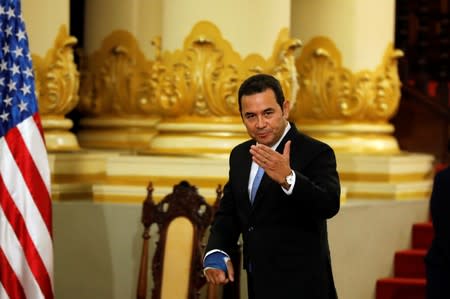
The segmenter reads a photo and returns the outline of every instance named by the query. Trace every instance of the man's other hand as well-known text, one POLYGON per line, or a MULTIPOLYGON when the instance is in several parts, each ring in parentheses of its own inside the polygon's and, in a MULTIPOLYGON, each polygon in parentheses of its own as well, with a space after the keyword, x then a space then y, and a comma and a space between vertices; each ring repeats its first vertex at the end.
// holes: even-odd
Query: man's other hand
POLYGON ((226 265, 228 276, 227 275, 223 270, 215 268, 205 268, 204 272, 207 282, 212 284, 217 285, 225 284, 231 281, 232 283, 234 280, 234 269, 232 263, 230 259, 226 260, 226 265))

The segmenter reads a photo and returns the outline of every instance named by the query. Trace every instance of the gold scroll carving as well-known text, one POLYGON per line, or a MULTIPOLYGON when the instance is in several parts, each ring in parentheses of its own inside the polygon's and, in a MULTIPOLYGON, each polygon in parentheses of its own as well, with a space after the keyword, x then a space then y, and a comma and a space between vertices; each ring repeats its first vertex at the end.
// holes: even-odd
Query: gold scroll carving
POLYGON ((45 56, 32 55, 35 72, 36 91, 45 134, 47 149, 51 152, 71 151, 79 149, 78 141, 74 134, 69 131, 73 124, 72 120, 65 118, 66 114, 74 109, 78 103, 79 75, 74 61, 73 52, 73 47, 77 41, 75 37, 69 35, 66 26, 62 25, 55 40, 53 48, 49 49, 45 56))
POLYGON ((401 83, 398 76, 397 61, 403 54, 400 50, 395 50, 392 45, 388 45, 381 63, 374 71, 364 70, 354 73, 342 66, 341 55, 332 41, 324 37, 316 37, 306 44, 296 61, 296 65, 299 75, 298 80, 300 88, 297 98, 297 102, 292 111, 291 116, 305 132, 327 142, 339 151, 352 152, 399 152, 398 143, 392 135, 393 127, 388 121, 396 112, 399 104, 401 83))
POLYGON ((152 71, 153 98, 158 102, 158 113, 164 117, 158 125, 159 134, 152 140, 150 148, 146 152, 152 153, 187 154, 217 154, 228 153, 231 148, 248 137, 240 118, 237 101, 237 90, 241 82, 253 73, 270 73, 278 78, 287 94, 295 94, 297 83, 296 78, 294 52, 302 45, 299 40, 289 38, 288 29, 281 30, 274 47, 272 56, 267 60, 257 54, 252 54, 242 58, 222 36, 218 28, 210 22, 203 21, 196 24, 189 35, 185 40, 183 49, 172 52, 158 52, 152 71))
POLYGON ((156 134, 155 125, 160 119, 156 114, 156 106, 151 95, 151 87, 148 82, 151 76, 152 61, 146 59, 144 55, 140 50, 137 41, 129 32, 122 30, 112 32, 104 41, 100 49, 89 56, 83 56, 81 70, 81 81, 79 110, 87 116, 80 121, 82 128, 78 135, 81 145, 85 147, 102 148, 130 149, 139 148, 148 144, 151 139, 156 134))
POLYGON ((275 44, 272 55, 268 60, 255 53, 242 59, 233 49, 229 42, 223 38, 218 28, 210 22, 203 21, 196 24, 185 40, 183 48, 174 52, 162 51, 160 38, 155 38, 152 42, 156 49, 155 61, 146 60, 133 36, 126 31, 115 31, 104 40, 100 50, 87 58, 83 69, 80 108, 88 117, 82 120, 83 131, 78 135, 82 146, 104 148, 134 148, 144 153, 163 154, 207 154, 228 153, 232 146, 248 137, 239 115, 237 100, 237 90, 241 81, 251 74, 263 72, 274 74, 281 82, 287 95, 295 95, 297 91, 297 83, 294 53, 301 45, 299 40, 289 38, 287 28, 281 31, 275 44), (138 137, 135 135, 143 132, 149 134, 138 137))
POLYGON ((273 74, 279 79, 292 107, 290 119, 298 124, 303 131, 328 143, 338 151, 351 152, 375 152, 390 153, 399 151, 397 142, 392 134, 393 126, 388 122, 398 108, 400 96, 400 83, 397 71, 397 60, 403 54, 389 45, 380 64, 374 71, 364 70, 354 73, 342 66, 341 55, 332 41, 324 37, 317 37, 311 40, 296 57, 294 52, 302 46, 299 40, 290 38, 287 28, 281 31, 275 43, 271 57, 266 59, 255 53, 242 58, 222 36, 218 28, 210 22, 203 21, 196 24, 184 42, 183 48, 172 52, 162 50, 160 37, 151 41, 156 48, 155 60, 148 60, 140 50, 136 39, 127 31, 115 31, 104 40, 100 49, 83 60, 79 108, 86 116, 81 122, 83 129, 79 134, 80 143, 85 147, 135 149, 145 153, 162 154, 207 154, 228 153, 232 146, 247 138, 238 110, 237 99, 237 90, 242 80, 252 74, 261 72, 273 74))

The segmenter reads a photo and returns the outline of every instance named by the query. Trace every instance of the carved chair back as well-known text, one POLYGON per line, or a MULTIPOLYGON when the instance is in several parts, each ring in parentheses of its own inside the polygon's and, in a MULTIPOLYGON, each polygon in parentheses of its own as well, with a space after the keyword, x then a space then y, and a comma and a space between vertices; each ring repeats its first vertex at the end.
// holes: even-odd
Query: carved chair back
POLYGON ((170 299, 174 298, 185 299, 199 299, 200 289, 205 285, 205 279, 203 275, 202 260, 204 252, 201 244, 205 231, 211 223, 214 212, 222 195, 222 189, 220 184, 216 191, 217 195, 214 205, 210 206, 198 192, 197 188, 186 181, 182 181, 173 187, 173 192, 156 204, 153 199, 153 186, 151 181, 147 188, 147 196, 143 204, 141 221, 144 227, 142 251, 137 293, 137 299, 146 299, 147 289, 147 281, 148 253, 151 225, 156 224, 159 234, 159 239, 156 243, 156 248, 153 259, 152 266, 153 282, 152 299, 170 299))

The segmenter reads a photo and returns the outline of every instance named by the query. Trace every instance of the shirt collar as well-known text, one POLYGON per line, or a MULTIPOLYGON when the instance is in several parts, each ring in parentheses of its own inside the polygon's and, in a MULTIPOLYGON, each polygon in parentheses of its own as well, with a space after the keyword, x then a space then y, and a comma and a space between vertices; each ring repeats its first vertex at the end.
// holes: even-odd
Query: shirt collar
POLYGON ((271 148, 274 150, 276 150, 276 149, 279 145, 283 139, 286 135, 289 130, 290 130, 291 126, 289 122, 288 121, 282 136, 280 138, 271 148))

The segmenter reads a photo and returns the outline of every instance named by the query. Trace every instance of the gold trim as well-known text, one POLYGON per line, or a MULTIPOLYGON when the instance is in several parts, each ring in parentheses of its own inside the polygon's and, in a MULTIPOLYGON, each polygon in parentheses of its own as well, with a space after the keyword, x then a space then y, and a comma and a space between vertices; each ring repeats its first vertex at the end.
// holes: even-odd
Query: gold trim
POLYGON ((174 176, 168 177, 155 176, 149 175, 150 176, 140 177, 120 176, 108 177, 104 180, 104 184, 109 185, 143 186, 143 187, 147 186, 150 181, 152 182, 154 186, 169 186, 171 187, 177 184, 183 180, 187 180, 193 185, 199 188, 217 188, 218 184, 224 185, 227 181, 227 177, 221 178, 199 177, 178 177, 174 176))
POLYGON ((93 197, 93 193, 91 192, 71 193, 57 192, 59 193, 53 193, 52 196, 52 201, 92 201, 93 197))
MULTIPOLYGON (((130 196, 108 195, 102 195, 96 194, 92 197, 94 202, 107 203, 131 203, 142 204, 142 203, 145 199, 145 195, 143 196, 130 196)), ((153 195, 153 200, 156 204, 157 203, 164 197, 162 196, 157 196, 153 195)))
POLYGON ((81 145, 86 148, 101 149, 123 149, 138 150, 148 148, 151 141, 157 134, 156 130, 150 128, 146 129, 142 129, 130 126, 126 129, 120 129, 106 128, 103 130, 104 125, 100 125, 97 129, 84 129, 77 134, 81 145))
POLYGON ((430 174, 426 173, 414 173, 400 174, 378 173, 379 174, 373 173, 347 173, 340 170, 339 175, 342 182, 348 181, 355 182, 397 182, 395 183, 403 182, 407 182, 422 181, 430 179, 430 174))
POLYGON ((62 184, 75 182, 80 183, 93 183, 93 182, 97 183, 105 181, 106 177, 106 173, 101 173, 103 174, 53 174, 52 177, 52 183, 57 184, 62 184))
POLYGON ((166 151, 162 151, 158 152, 159 151, 147 150, 139 151, 138 150, 137 155, 141 155, 145 156, 151 153, 152 156, 169 157, 178 157, 182 156, 186 158, 206 158, 216 160, 216 159, 220 159, 228 161, 229 157, 229 151, 225 153, 226 152, 217 151, 216 153, 212 153, 210 149, 206 152, 204 152, 200 150, 191 152, 189 153, 180 151, 178 152, 167 153, 166 151))
POLYGON ((348 202, 357 198, 362 198, 370 200, 409 200, 413 199, 414 200, 427 200, 432 192, 427 191, 407 192, 385 193, 358 192, 351 192, 351 191, 347 193, 348 202))
MULTIPOLYGON (((141 204, 145 200, 145 196, 130 196, 114 195, 94 194, 93 199, 94 202, 107 203, 132 203, 141 204)), ((153 195, 153 200, 157 203, 164 198, 164 195, 153 195)), ((205 197, 205 201, 206 200, 208 204, 213 204, 216 199, 215 197, 205 197)), ((344 204, 348 202, 347 197, 341 197, 341 204, 344 204)))
POLYGON ((188 149, 184 148, 163 148, 165 147, 158 148, 154 147, 149 149, 139 150, 139 154, 146 155, 158 155, 181 156, 191 156, 208 157, 218 155, 229 155, 230 151, 229 148, 219 148, 201 147, 195 148, 197 147, 192 147, 188 149))

